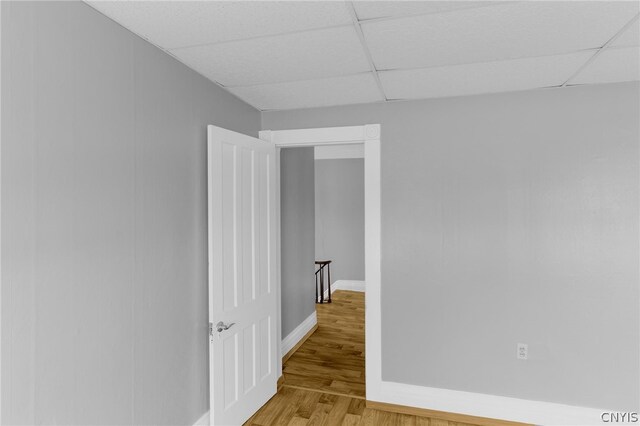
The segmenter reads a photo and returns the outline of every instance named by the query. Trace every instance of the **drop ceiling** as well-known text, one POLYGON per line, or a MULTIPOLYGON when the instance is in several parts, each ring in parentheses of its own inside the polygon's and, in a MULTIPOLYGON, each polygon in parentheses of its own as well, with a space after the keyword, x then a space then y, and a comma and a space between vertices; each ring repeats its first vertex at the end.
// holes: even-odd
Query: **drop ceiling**
POLYGON ((260 110, 275 110, 467 95, 640 80, 640 1, 469 1, 88 1, 94 8, 170 54, 191 68, 260 110))

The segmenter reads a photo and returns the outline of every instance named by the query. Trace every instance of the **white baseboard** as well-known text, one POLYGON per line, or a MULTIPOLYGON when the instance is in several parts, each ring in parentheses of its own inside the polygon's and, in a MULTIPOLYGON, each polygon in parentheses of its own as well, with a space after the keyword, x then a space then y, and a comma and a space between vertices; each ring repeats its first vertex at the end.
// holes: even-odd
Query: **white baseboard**
POLYGON ((336 280, 332 287, 332 294, 336 290, 348 290, 352 291, 365 292, 365 281, 347 280, 336 280))
POLYGON ((426 387, 383 381, 381 381, 372 393, 367 385, 367 400, 460 414, 541 425, 602 425, 601 414, 607 410, 588 408, 545 402, 528 400, 499 396, 426 387))
POLYGON ((309 317, 308 317, 290 333, 282 340, 281 345, 281 356, 285 355, 317 324, 317 318, 315 310, 309 317))
MULTIPOLYGON (((499 396, 426 387, 382 381, 376 393, 366 399, 373 401, 459 414, 540 425, 553 426, 574 426, 602 425, 601 414, 605 412, 615 412, 615 410, 604 410, 537 401, 528 400, 499 396)), ((209 426, 209 410, 192 425, 195 426, 209 426)))
MULTIPOLYGON (((331 291, 332 295, 336 290, 347 290, 361 292, 365 292, 365 281, 351 280, 336 280, 331 286, 331 291)), ((325 299, 328 297, 328 289, 325 289, 324 295, 325 299)))
POLYGON ((193 426, 209 426, 210 424, 210 420, 209 416, 210 412, 208 411, 207 411, 195 422, 193 426))

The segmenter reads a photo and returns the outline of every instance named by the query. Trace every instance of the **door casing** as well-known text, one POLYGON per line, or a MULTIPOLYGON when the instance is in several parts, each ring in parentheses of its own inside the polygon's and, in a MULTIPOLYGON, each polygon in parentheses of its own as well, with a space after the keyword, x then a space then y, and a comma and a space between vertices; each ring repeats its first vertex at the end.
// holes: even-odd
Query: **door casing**
POLYGON ((281 317, 280 295, 281 287, 280 194, 280 150, 293 147, 331 145, 364 144, 365 179, 365 280, 366 284, 365 305, 366 394, 368 400, 378 400, 382 383, 381 372, 381 157, 380 150, 381 128, 380 124, 367 124, 369 125, 338 127, 285 130, 261 130, 258 138, 276 144, 276 204, 277 208, 276 219, 276 294, 278 306, 277 325, 277 341, 279 358, 277 376, 282 376, 281 317))

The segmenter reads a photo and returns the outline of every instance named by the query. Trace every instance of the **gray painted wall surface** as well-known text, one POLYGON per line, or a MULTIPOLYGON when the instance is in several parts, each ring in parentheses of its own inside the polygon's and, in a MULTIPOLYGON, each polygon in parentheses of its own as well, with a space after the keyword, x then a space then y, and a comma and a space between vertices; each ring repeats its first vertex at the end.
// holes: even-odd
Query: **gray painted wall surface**
POLYGON ((315 221, 314 200, 314 147, 282 148, 280 158, 281 180, 281 283, 281 334, 283 339, 315 311, 314 262, 315 240, 314 225, 315 221))
POLYGON ((640 305, 639 294, 639 121, 640 87, 636 82, 434 100, 262 113, 263 129, 304 128, 382 123, 382 375, 385 380, 442 388, 620 410, 639 410, 640 305), (529 361, 516 360, 516 343, 529 343, 529 361))
POLYGON ((364 280, 364 159, 327 159, 315 161, 315 210, 316 214, 315 223, 315 251, 316 259, 332 259, 331 274, 332 281, 341 280, 364 280))
POLYGON ((208 408, 206 152, 206 124, 213 124, 256 136, 261 119, 258 112, 81 2, 2 2, 2 424, 193 424, 208 408))

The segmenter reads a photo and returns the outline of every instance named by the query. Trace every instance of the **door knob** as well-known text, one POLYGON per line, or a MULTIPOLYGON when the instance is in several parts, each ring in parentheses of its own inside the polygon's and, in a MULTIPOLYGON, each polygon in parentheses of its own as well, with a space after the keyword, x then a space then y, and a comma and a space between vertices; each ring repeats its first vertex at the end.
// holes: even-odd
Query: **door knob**
POLYGON ((235 323, 233 323, 226 325, 221 321, 216 324, 216 328, 218 332, 221 332, 227 330, 232 327, 235 323))

